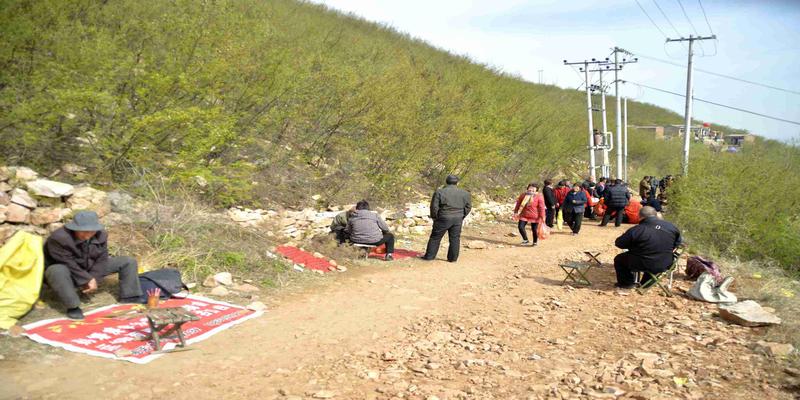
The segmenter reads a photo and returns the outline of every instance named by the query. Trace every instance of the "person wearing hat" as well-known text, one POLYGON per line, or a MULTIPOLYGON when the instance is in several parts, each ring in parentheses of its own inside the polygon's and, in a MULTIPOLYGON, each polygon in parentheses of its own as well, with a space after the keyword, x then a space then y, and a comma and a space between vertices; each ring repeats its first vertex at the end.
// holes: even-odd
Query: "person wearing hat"
POLYGON ((421 258, 425 260, 432 260, 436 258, 444 233, 448 232, 449 244, 447 258, 448 262, 456 262, 459 256, 460 244, 460 237, 463 219, 470 213, 472 207, 470 193, 457 187, 459 179, 454 175, 449 175, 446 179, 446 186, 435 191, 432 197, 430 209, 430 217, 434 221, 431 234, 427 246, 426 253, 421 258))
POLYGON ((72 319, 83 319, 78 289, 85 294, 89 294, 97 290, 99 282, 106 276, 113 273, 119 273, 119 297, 121 301, 137 302, 142 294, 138 276, 138 268, 136 260, 130 257, 109 257, 107 241, 108 235, 99 221, 97 214, 92 211, 80 211, 63 227, 55 231, 49 236, 44 245, 45 265, 45 280, 50 288, 54 290, 57 296, 67 309, 67 316, 72 319))

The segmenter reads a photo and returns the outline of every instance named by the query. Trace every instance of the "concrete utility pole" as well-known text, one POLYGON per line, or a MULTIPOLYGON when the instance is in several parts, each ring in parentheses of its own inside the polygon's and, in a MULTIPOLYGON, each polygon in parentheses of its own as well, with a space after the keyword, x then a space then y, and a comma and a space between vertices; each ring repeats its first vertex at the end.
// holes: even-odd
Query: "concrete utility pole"
POLYGON ((542 69, 538 70, 538 82, 539 84, 543 84, 543 74, 544 70, 540 70, 542 69))
POLYGON ((685 124, 683 158, 683 174, 684 176, 688 175, 689 153, 691 138, 691 124, 693 83, 692 78, 693 66, 692 62, 693 54, 693 44, 695 41, 710 40, 716 39, 716 35, 706 37, 689 35, 689 38, 667 39, 666 42, 682 42, 689 41, 688 52, 687 79, 686 92, 685 115, 685 124))
POLYGON ((615 78, 614 83, 615 83, 616 111, 616 119, 617 155, 616 161, 617 175, 621 180, 624 174, 626 182, 627 180, 627 165, 623 171, 623 156, 622 158, 623 147, 627 148, 627 142, 626 140, 623 146, 622 140, 621 111, 619 84, 620 80, 618 74, 624 64, 639 62, 637 57, 632 60, 622 59, 622 62, 619 61, 619 52, 630 56, 633 54, 626 50, 615 46, 613 49, 614 54, 615 78))
POLYGON ((589 173, 592 178, 596 178, 595 148, 593 134, 593 112, 591 94, 591 85, 589 81, 589 64, 599 64, 608 62, 608 57, 604 61, 593 59, 591 61, 573 62, 571 63, 566 60, 563 61, 565 65, 583 65, 580 71, 584 72, 584 84, 586 92, 587 100, 588 128, 588 135, 589 163, 590 161, 589 173))
POLYGON ((617 68, 612 69, 610 63, 606 62, 598 65, 598 69, 589 71, 592 72, 599 72, 599 86, 597 86, 601 96, 601 108, 597 111, 601 111, 602 121, 602 129, 603 145, 599 147, 602 151, 602 156, 601 175, 607 177, 611 177, 611 168, 609 158, 609 153, 613 144, 613 140, 608 140, 606 135, 608 131, 607 126, 607 118, 605 96, 606 91, 603 82, 603 72, 617 71, 617 68))
POLYGON ((623 113, 624 113, 623 127, 624 143, 623 171, 624 177, 623 179, 628 183, 628 168, 627 164, 628 156, 628 117, 627 102, 627 98, 625 98, 624 101, 623 113))

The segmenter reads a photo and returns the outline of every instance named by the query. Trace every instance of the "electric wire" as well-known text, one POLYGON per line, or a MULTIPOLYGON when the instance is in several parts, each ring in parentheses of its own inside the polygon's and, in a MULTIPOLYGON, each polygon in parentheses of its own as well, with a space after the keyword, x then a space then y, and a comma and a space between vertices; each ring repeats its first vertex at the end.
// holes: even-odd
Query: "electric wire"
MULTIPOLYGON (((800 126, 800 121, 795 121, 773 116, 754 111, 715 102, 692 96, 693 100, 713 105, 738 111, 758 116, 765 118, 783 122, 800 126)), ((686 96, 682 94, 658 88, 631 81, 624 81, 644 88, 645 88, 681 97, 685 98, 686 96)))
POLYGON ((714 32, 709 22, 709 20, 705 10, 702 4, 702 0, 698 0, 699 5, 703 14, 705 21, 708 27, 711 34, 714 35, 714 32))
POLYGON ((668 39, 668 35, 658 26, 649 14, 644 8, 638 0, 635 0, 637 4, 642 11, 650 21, 653 25, 664 37, 668 39))
MULTIPOLYGON (((689 17, 681 1, 682 0, 676 0, 681 9, 682 12, 695 34, 699 37, 701 36, 689 17)), ((700 46, 702 53, 703 56, 706 56, 706 53, 701 41, 697 42, 700 46)))

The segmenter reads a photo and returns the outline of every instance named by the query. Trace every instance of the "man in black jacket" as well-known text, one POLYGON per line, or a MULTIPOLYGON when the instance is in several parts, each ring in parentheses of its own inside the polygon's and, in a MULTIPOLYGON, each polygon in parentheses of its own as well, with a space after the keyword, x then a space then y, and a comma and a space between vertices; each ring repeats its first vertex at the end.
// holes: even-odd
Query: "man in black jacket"
POLYGON ((108 234, 99 222, 97 214, 91 211, 80 211, 75 215, 73 220, 51 234, 44 244, 45 266, 45 281, 55 292, 67 309, 67 316, 72 319, 84 319, 77 290, 79 288, 83 294, 89 294, 97 290, 99 282, 106 276, 113 273, 119 273, 119 296, 121 301, 137 302, 142 294, 138 276, 138 267, 135 259, 128 257, 109 257, 107 244, 108 234))
POLYGON ((625 208, 628 204, 631 196, 627 186, 623 182, 621 179, 616 179, 614 186, 607 188, 606 191, 605 203, 607 207, 600 226, 606 226, 610 219, 612 211, 616 213, 615 222, 615 226, 619 227, 621 224, 625 208))
POLYGON ((557 202, 554 191, 552 185, 552 180, 547 179, 543 182, 545 186, 542 191, 544 199, 546 212, 546 216, 545 223, 548 227, 552 228, 554 225, 554 217, 556 212, 556 208, 557 202))
POLYGON ((458 177, 450 174, 446 179, 446 186, 437 190, 432 197, 430 209, 430 217, 434 221, 431 234, 428 242, 426 252, 422 259, 427 260, 435 259, 439 249, 441 240, 446 232, 448 233, 449 243, 447 258, 448 262, 456 262, 459 256, 460 244, 460 237, 463 220, 471 211, 471 196, 468 192, 457 187, 458 177))
POLYGON ((654 208, 645 205, 640 211, 641 220, 638 225, 629 229, 615 241, 615 246, 628 251, 615 256, 614 265, 616 272, 617 282, 616 286, 628 289, 634 287, 635 277, 633 272, 642 271, 648 271, 655 274, 665 271, 670 267, 673 261, 673 253, 682 242, 680 231, 671 223, 657 218, 657 214, 654 208))

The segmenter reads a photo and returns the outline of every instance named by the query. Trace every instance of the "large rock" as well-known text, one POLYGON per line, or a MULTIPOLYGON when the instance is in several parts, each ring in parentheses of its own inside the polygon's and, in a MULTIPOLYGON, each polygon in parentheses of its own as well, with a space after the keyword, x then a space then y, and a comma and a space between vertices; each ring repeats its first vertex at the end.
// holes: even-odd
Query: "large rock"
POLYGON ((11 203, 17 204, 25 207, 29 209, 33 209, 37 206, 37 202, 24 190, 20 189, 14 189, 11 193, 11 203))
POLYGON ((29 209, 18 204, 13 203, 7 206, 6 215, 6 222, 19 223, 28 223, 30 218, 30 213, 31 213, 29 209))
POLYGON ((37 208, 31 212, 30 217, 30 223, 34 225, 46 225, 58 222, 62 220, 64 216, 68 215, 70 211, 69 209, 55 208, 37 208))
POLYGON ((730 322, 744 326, 751 327, 774 325, 781 324, 781 319, 763 308, 757 302, 749 300, 731 305, 721 305, 719 308, 719 313, 722 318, 730 322))
POLYGON ((133 197, 126 193, 117 191, 113 191, 108 193, 108 197, 111 206, 111 210, 116 213, 123 213, 121 214, 131 213, 133 210, 133 197))
POLYGON ((0 224, 6 221, 6 216, 7 208, 9 208, 5 205, 0 205, 0 224))
POLYGON ((8 167, 0 167, 0 182, 5 182, 9 180, 12 174, 8 167))
POLYGON ((11 185, 6 182, 0 182, 0 192, 7 192, 12 190, 13 188, 11 185))
POLYGON ((7 193, 4 192, 6 191, 0 191, 0 205, 5 206, 9 205, 10 203, 10 198, 7 193))
POLYGON ((34 180, 38 178, 38 173, 31 169, 26 167, 11 167, 14 171, 14 178, 18 181, 29 181, 34 180))
POLYGON ((233 284, 233 281, 232 274, 228 272, 221 272, 214 275, 214 280, 218 283, 222 285, 229 286, 233 284))
POLYGON ((73 195, 68 198, 66 204, 68 207, 74 211, 85 210, 95 211, 101 218, 111 211, 111 205, 108 196, 105 192, 88 187, 77 187, 74 191, 73 195))
POLYGON ((779 358, 783 358, 787 357, 793 353, 795 349, 792 344, 761 341, 759 341, 754 344, 751 347, 755 352, 763 354, 770 357, 779 358))
POLYGON ((26 183, 29 192, 36 196, 52 198, 59 198, 72 195, 74 190, 74 186, 65 183, 42 179, 37 179, 26 183))

